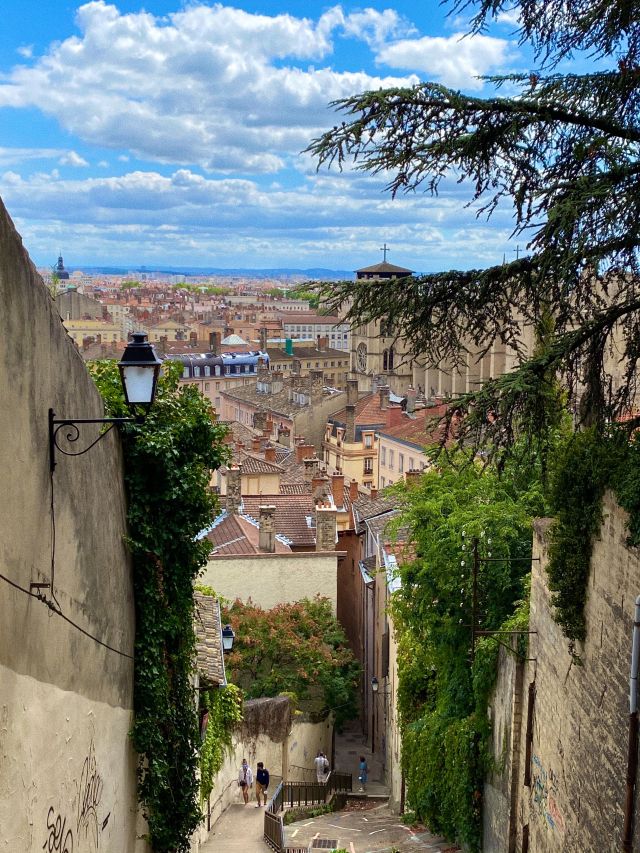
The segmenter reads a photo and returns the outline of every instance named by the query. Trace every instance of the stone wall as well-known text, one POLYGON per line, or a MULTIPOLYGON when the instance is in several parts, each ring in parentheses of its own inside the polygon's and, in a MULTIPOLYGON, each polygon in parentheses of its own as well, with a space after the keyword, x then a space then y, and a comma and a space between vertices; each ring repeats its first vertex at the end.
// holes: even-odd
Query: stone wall
MULTIPOLYGON (((30 261, 8 215, 0 201, 0 302, 3 320, 0 341, 0 440, 4 502, 0 518, 0 821, 0 848, 25 853, 42 849, 142 851, 144 844, 136 842, 136 796, 135 757, 127 734, 132 726, 134 614, 131 574, 126 550, 125 495, 117 431, 110 434, 86 455, 73 459, 60 454, 54 475, 49 472, 48 410, 51 406, 60 416, 86 418, 103 416, 102 401, 73 342, 68 337, 51 296, 30 261), (31 583, 52 584, 42 591, 64 618, 29 593, 31 583)), ((93 438, 98 428, 88 427, 93 438)))
MULTIPOLYGON (((534 555, 541 560, 533 563, 530 630, 538 632, 531 635, 529 660, 524 667, 521 690, 512 663, 503 660, 494 704, 494 751, 498 751, 500 738, 495 727, 507 729, 512 704, 511 726, 519 729, 521 738, 506 738, 507 750, 512 752, 499 785, 495 779, 485 802, 485 826, 492 826, 484 851, 522 850, 528 833, 529 853, 578 853, 620 850, 627 770, 629 668, 635 597, 640 593, 640 561, 637 549, 626 546, 626 516, 610 494, 605 495, 604 520, 600 536, 594 545, 586 608, 587 640, 577 648, 583 665, 575 665, 567 650, 567 642, 553 617, 546 577, 548 519, 535 524, 534 555), (506 804, 510 785, 514 845, 503 846, 509 832, 506 804), (529 685, 532 691, 532 714, 528 714, 529 685), (528 738, 530 742, 530 761, 526 761, 528 738), (518 726, 518 708, 522 719, 518 726)), ((636 804, 636 826, 639 816, 636 804)))

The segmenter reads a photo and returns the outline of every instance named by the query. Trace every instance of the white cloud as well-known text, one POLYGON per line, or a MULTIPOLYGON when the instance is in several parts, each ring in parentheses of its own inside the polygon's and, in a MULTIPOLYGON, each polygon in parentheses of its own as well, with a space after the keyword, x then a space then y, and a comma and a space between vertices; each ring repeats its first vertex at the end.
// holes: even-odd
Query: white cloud
POLYGON ((79 155, 73 149, 63 155, 59 160, 60 165, 66 165, 74 167, 87 167, 89 164, 84 158, 79 155))
POLYGON ((426 74, 453 88, 463 87, 471 89, 481 89, 483 84, 478 78, 503 68, 511 59, 511 43, 507 40, 481 35, 466 36, 459 32, 447 37, 435 37, 425 36, 421 38, 403 40, 384 47, 379 51, 376 58, 378 62, 394 68, 403 69, 426 74))
POLYGON ((0 146, 0 167, 21 163, 31 160, 46 159, 53 159, 62 156, 64 152, 59 149, 53 148, 36 148, 4 147, 0 146))
POLYGON ((17 53, 24 58, 28 59, 33 56, 34 45, 24 45, 17 48, 17 53))
POLYGON ((507 10, 501 10, 496 17, 496 21, 501 24, 505 24, 514 27, 519 27, 521 24, 520 12, 516 6, 515 8, 507 10))
POLYGON ((285 159, 305 148, 310 138, 335 122, 335 115, 326 104, 364 89, 415 83, 417 78, 379 77, 360 72, 342 72, 306 64, 323 60, 332 53, 334 36, 354 38, 381 48, 387 39, 408 34, 411 28, 394 12, 369 9, 346 15, 340 6, 330 8, 316 20, 284 14, 270 16, 253 14, 219 4, 190 6, 163 19, 144 12, 123 14, 103 0, 93 0, 79 8, 76 21, 82 34, 51 45, 49 51, 32 64, 16 67, 0 86, 0 107, 35 107, 56 118, 65 130, 92 144, 126 150, 135 156, 167 163, 195 164, 211 170, 273 173, 281 168, 285 159))
POLYGON ((100 262, 143 263, 155 259, 176 263, 257 266, 305 264, 342 267, 348 257, 361 257, 362 264, 376 260, 383 241, 392 244, 396 261, 420 269, 436 269, 454 258, 460 268, 501 258, 511 225, 505 215, 490 226, 477 223, 473 211, 462 210, 459 200, 443 196, 427 199, 415 194, 393 200, 381 190, 381 182, 365 175, 320 174, 307 177, 302 188, 264 187, 251 180, 205 177, 185 168, 168 175, 138 171, 118 177, 89 178, 82 180, 61 179, 52 174, 37 174, 25 180, 12 171, 0 176, 0 190, 13 217, 25 225, 20 227, 27 247, 31 253, 51 252, 61 242, 72 242, 78 257, 88 257, 100 262))

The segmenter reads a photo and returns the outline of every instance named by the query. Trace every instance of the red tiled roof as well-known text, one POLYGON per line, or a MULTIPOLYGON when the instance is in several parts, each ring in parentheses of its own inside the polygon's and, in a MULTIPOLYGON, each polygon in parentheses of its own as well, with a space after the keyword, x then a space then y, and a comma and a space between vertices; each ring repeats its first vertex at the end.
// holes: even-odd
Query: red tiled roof
POLYGON ((292 482, 290 483, 282 483, 280 486, 280 494, 285 495, 298 495, 311 494, 311 482, 292 482))
MULTIPOLYGON (((360 426, 364 425, 385 424, 388 409, 396 409, 400 407, 391 405, 386 409, 380 408, 380 397, 378 393, 373 393, 359 399, 356 405, 356 411, 355 424, 360 426)), ((329 417, 344 423, 346 419, 346 408, 340 410, 329 417)))
POLYGON ((276 509, 274 518, 276 533, 284 536, 291 540, 294 546, 315 546, 315 528, 310 528, 307 523, 307 517, 315 518, 315 506, 311 494, 296 495, 243 496, 243 513, 258 521, 259 515, 259 507, 265 504, 274 505, 276 509))
MULTIPOLYGON (((265 504, 265 499, 257 498, 258 506, 255 517, 256 525, 241 515, 225 515, 217 525, 207 534, 207 538, 211 541, 214 547, 212 556, 233 555, 246 555, 260 553, 258 545, 259 537, 259 530, 257 526, 259 515, 259 506, 265 504)), ((289 547, 276 539, 275 548, 275 553, 291 552, 289 547)), ((269 503, 273 502, 269 498, 269 503)))
POLYGON ((384 427, 379 430, 380 434, 412 443, 420 447, 438 442, 442 435, 442 427, 438 421, 446 412, 448 406, 442 405, 416 411, 412 417, 405 413, 400 423, 388 427, 384 427))

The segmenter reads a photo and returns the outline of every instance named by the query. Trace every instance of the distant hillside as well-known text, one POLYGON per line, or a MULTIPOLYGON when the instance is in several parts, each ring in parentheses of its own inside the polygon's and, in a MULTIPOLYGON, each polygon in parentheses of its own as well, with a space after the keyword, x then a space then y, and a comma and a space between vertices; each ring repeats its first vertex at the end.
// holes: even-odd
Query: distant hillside
POLYGON ((78 266, 68 265, 67 270, 72 271, 77 269, 89 274, 118 275, 127 275, 131 273, 143 273, 150 276, 159 275, 176 275, 199 276, 209 275, 234 276, 253 278, 285 278, 289 277, 328 280, 346 280, 354 278, 354 271, 335 270, 320 268, 299 269, 291 268, 258 269, 240 268, 188 267, 159 268, 137 267, 78 266))

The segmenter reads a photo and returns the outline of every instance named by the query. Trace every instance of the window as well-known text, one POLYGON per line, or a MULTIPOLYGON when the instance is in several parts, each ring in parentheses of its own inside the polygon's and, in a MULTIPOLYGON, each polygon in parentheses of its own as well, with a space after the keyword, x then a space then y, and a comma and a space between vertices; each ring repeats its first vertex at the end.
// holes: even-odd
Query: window
POLYGON ((411 457, 409 457, 409 470, 414 470, 415 468, 415 462, 413 458, 411 457))
POLYGON ((398 469, 399 473, 403 473, 404 471, 404 455, 401 453, 399 453, 398 465, 398 469))
POLYGON ((200 368, 199 366, 195 366, 193 370, 194 370, 194 375, 195 377, 199 377, 200 375, 200 368))
POLYGON ((384 488, 386 484, 385 478, 383 476, 380 481, 381 487, 382 488, 384 488))
POLYGON ((382 446, 380 450, 380 461, 381 465, 385 465, 386 467, 386 447, 382 446))
POLYGON ((210 382, 206 382, 204 383, 205 387, 205 391, 209 391, 210 382))
POLYGON ((216 390, 220 390, 220 382, 216 382, 215 384, 216 388, 216 390))
POLYGON ((185 366, 183 369, 183 378, 185 378, 185 379, 189 377, 189 371, 188 367, 185 366))
POLYGON ((210 376, 211 371, 210 366, 209 367, 208 365, 204 367, 204 375, 206 376, 210 376))
POLYGON ((388 466, 390 470, 394 470, 394 451, 393 449, 389 449, 388 456, 388 466))
POLYGON ((364 458, 363 469, 365 475, 371 475, 373 472, 373 458, 364 458))
POLYGON ((369 433, 364 435, 364 444, 365 448, 371 448, 373 445, 373 438, 372 434, 369 433))

